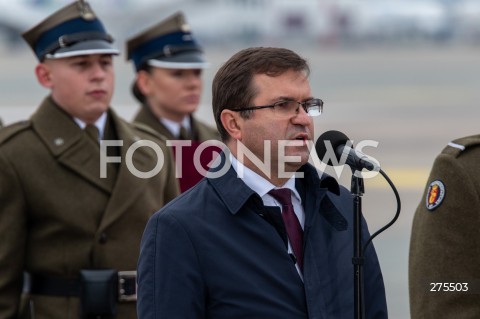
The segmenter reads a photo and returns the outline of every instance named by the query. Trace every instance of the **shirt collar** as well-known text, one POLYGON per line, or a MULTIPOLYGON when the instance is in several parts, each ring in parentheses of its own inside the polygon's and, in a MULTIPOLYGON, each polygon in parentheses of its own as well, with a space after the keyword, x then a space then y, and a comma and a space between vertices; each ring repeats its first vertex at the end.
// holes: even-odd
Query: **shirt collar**
MULTIPOLYGON (((233 168, 237 174, 237 176, 243 180, 245 184, 258 194, 262 198, 272 189, 276 188, 273 184, 252 170, 247 167, 239 161, 230 153, 229 158, 233 168)), ((292 176, 284 185, 278 188, 289 188, 297 199, 301 201, 300 196, 296 189, 295 184, 295 176, 292 176)))
MULTIPOLYGON (((99 139, 102 139, 104 134, 105 126, 107 118, 107 112, 104 112, 97 120, 94 124, 97 128, 99 132, 99 139)), ((86 126, 87 124, 83 121, 77 118, 74 118, 74 120, 79 127, 83 130, 86 126)))
POLYGON ((172 120, 163 117, 158 120, 173 134, 171 135, 173 135, 177 137, 180 135, 180 130, 182 126, 188 131, 191 131, 191 127, 190 118, 189 116, 185 116, 181 122, 172 121, 172 120))
MULTIPOLYGON (((239 182, 239 178, 232 162, 236 160, 233 156, 230 156, 230 152, 227 147, 215 160, 214 164, 207 175, 207 179, 214 189, 231 214, 234 215, 240 211, 247 201, 252 200, 252 205, 262 205, 262 198, 248 185, 243 177, 239 182)), ((322 199, 320 202, 314 201, 306 202, 307 210, 313 211, 319 209, 319 204, 326 209, 320 212, 326 216, 326 220, 335 227, 339 231, 346 229, 348 223, 340 212, 337 206, 343 206, 337 203, 339 201, 348 206, 343 197, 333 195, 333 193, 340 194, 340 185, 336 182, 335 178, 317 171, 314 167, 307 163, 300 169, 306 174, 304 179, 297 179, 296 182, 302 189, 298 193, 316 192, 312 196, 322 199), (333 192, 331 196, 324 197, 326 190, 333 192), (327 183, 321 182, 327 178, 327 183), (327 189, 320 189, 325 186, 327 189), (333 197, 336 203, 332 202, 333 197), (329 199, 324 201, 323 198, 329 199)), ((240 166, 236 165, 237 170, 240 166)), ((305 223, 308 222, 306 217, 305 223)))

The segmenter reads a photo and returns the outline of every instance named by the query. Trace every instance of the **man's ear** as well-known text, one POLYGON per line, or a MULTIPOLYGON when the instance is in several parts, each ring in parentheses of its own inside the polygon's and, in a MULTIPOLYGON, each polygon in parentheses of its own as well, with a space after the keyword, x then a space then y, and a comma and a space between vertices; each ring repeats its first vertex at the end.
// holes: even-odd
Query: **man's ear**
POLYGON ((45 63, 40 63, 36 66, 35 71, 35 75, 36 73, 37 80, 43 87, 51 89, 53 85, 51 73, 51 66, 45 63))
POLYGON ((225 109, 221 112, 221 116, 220 118, 223 126, 228 133, 233 139, 241 141, 242 139, 242 125, 244 120, 240 115, 238 112, 235 112, 231 110, 225 109))

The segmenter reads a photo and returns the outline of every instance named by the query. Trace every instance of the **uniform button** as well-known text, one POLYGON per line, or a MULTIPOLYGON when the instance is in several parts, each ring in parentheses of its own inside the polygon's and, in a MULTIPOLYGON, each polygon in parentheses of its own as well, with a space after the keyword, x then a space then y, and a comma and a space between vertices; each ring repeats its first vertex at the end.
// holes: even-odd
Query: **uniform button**
POLYGON ((55 138, 53 142, 56 146, 60 146, 64 144, 64 139, 62 138, 55 138))
POLYGON ((99 241, 100 244, 105 244, 107 242, 108 238, 107 234, 106 233, 102 233, 100 236, 99 241))

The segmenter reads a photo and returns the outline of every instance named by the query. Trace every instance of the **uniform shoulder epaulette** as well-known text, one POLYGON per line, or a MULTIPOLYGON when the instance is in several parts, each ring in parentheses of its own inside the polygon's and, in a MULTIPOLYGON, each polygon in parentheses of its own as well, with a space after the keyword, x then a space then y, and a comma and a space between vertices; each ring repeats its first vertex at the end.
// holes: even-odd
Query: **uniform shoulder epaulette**
POLYGON ((0 129, 0 145, 7 141, 19 133, 27 129, 31 126, 31 122, 29 120, 25 120, 23 121, 17 122, 10 125, 4 127, 0 129))
POLYGON ((442 152, 442 154, 446 154, 451 155, 455 157, 459 156, 461 153, 467 149, 474 147, 480 146, 480 135, 474 135, 470 136, 464 137, 449 142, 442 152))
POLYGON ((131 123, 136 129, 138 129, 143 132, 153 136, 164 141, 168 140, 167 139, 167 137, 153 129, 149 126, 145 124, 139 122, 135 122, 135 121, 131 123))

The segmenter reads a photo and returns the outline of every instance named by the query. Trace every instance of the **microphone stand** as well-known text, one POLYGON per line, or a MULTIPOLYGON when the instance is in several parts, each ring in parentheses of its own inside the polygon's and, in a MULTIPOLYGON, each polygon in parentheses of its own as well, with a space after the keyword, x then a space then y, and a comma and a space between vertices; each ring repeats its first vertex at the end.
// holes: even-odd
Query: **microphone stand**
MULTIPOLYGON (((354 249, 352 261, 354 272, 353 271, 354 279, 354 319, 364 319, 363 279, 363 268, 362 268, 364 261, 362 245, 361 241, 362 235, 361 229, 362 213, 362 196, 364 193, 364 182, 362 177, 358 177, 352 174, 351 185, 351 192, 353 199, 354 226, 353 231, 354 236, 353 241, 354 249)), ((354 172, 353 167, 351 172, 354 172)))
POLYGON ((352 263, 354 266, 354 319, 363 319, 365 316, 364 299, 363 295, 364 291, 363 286, 363 273, 364 255, 368 245, 372 243, 373 239, 388 228, 393 225, 398 218, 401 210, 401 202, 399 194, 394 184, 383 170, 380 169, 379 172, 385 179, 393 190, 397 203, 397 210, 392 220, 369 237, 364 246, 361 243, 361 232, 362 210, 361 206, 362 202, 361 198, 365 191, 363 178, 355 176, 355 168, 353 166, 352 168, 351 192, 353 199, 354 227, 354 255, 352 259, 352 263))

